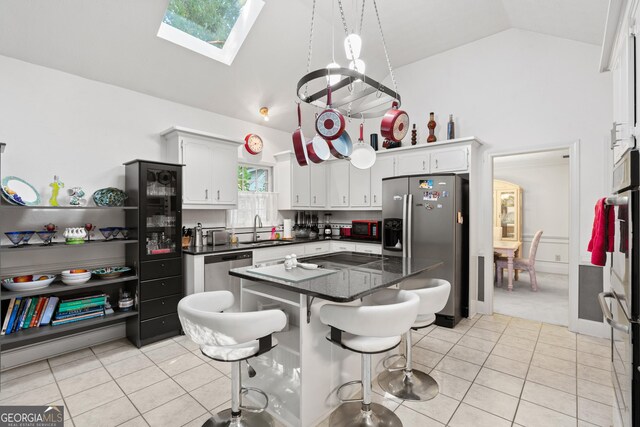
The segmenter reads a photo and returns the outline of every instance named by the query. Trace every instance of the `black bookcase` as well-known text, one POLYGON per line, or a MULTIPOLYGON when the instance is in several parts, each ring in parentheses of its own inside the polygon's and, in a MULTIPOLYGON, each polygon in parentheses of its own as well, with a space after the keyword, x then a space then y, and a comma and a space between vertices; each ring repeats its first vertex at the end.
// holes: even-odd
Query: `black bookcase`
POLYGON ((125 164, 126 192, 129 196, 128 205, 137 206, 138 210, 126 212, 126 224, 130 231, 131 236, 139 241, 139 245, 132 245, 126 250, 127 265, 134 265, 138 273, 139 283, 136 299, 139 313, 138 323, 127 323, 127 336, 139 347, 179 334, 181 329, 177 313, 177 305, 183 294, 183 271, 181 242, 182 212, 182 165, 142 160, 133 160, 125 164))

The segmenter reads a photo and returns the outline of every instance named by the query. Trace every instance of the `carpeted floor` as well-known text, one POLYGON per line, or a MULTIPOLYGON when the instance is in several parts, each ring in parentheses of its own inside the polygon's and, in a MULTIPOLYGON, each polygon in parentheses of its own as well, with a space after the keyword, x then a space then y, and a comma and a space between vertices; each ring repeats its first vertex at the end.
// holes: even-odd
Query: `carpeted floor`
POLYGON ((494 286, 494 312, 507 315, 564 326, 568 326, 568 275, 545 273, 537 273, 538 292, 531 292, 529 273, 520 273, 518 281, 514 281, 514 288, 512 292, 507 291, 506 273, 503 287, 494 286))

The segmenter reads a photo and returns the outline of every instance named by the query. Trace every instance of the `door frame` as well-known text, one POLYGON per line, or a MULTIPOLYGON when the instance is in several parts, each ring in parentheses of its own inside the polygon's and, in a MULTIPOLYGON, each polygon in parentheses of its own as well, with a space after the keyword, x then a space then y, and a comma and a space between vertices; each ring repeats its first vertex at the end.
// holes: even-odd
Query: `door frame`
MULTIPOLYGON (((580 254, 579 246, 580 200, 579 139, 571 142, 564 142, 553 144, 533 146, 528 148, 515 148, 510 150, 488 151, 484 157, 484 187, 483 200, 493 200, 494 159, 498 157, 569 149, 569 154, 569 276, 569 303, 568 324, 569 330, 577 332, 584 328, 579 326, 578 313, 578 270, 580 254)), ((493 203, 484 203, 481 207, 482 215, 484 221, 480 231, 480 239, 484 242, 481 246, 484 254, 484 301, 482 313, 493 314, 494 295, 493 252, 493 203)))

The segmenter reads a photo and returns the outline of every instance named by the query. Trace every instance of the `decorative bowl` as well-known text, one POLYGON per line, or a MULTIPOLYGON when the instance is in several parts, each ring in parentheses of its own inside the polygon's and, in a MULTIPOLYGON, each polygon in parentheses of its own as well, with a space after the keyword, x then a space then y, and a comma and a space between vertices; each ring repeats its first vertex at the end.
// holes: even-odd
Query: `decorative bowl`
POLYGON ((124 239, 128 239, 129 229, 126 227, 118 227, 118 229, 120 233, 124 239))
POLYGON ((23 231, 21 232, 25 234, 24 235, 22 240, 22 244, 27 244, 32 237, 35 233, 35 231, 23 231))
POLYGON ((36 233, 38 236, 43 242, 43 246, 45 246, 51 244, 51 242, 56 233, 55 231, 37 231, 36 233))
POLYGON ((84 269, 77 269, 73 270, 66 270, 61 272, 61 276, 64 278, 69 278, 73 279, 82 278, 90 278, 92 273, 88 270, 84 269))
POLYGON ((29 276, 20 276, 11 278, 3 279, 2 284, 5 288, 11 291, 23 291, 40 289, 48 287, 55 279, 57 277, 54 275, 43 275, 37 274, 31 276, 31 281, 16 281, 16 279, 25 278, 29 276))
POLYGON ((69 285, 78 285, 83 284, 89 281, 91 277, 90 275, 87 277, 67 277, 63 276, 61 279, 64 284, 69 285))
POLYGON ((29 183, 19 177, 11 176, 7 176, 2 179, 2 186, 1 186, 3 195, 7 200, 13 203, 24 206, 24 205, 35 206, 40 205, 40 196, 37 190, 29 183))
POLYGON ((105 240, 109 240, 112 236, 114 229, 113 231, 113 227, 105 227, 103 228, 99 228, 99 230, 103 236, 105 240))
POLYGON ((106 267, 94 270, 91 272, 99 279, 109 279, 116 278, 127 272, 131 271, 131 267, 122 266, 124 267, 106 267))
POLYGON ((120 227, 111 227, 112 229, 112 238, 116 238, 120 232, 120 227))
POLYGON ((125 192, 119 189, 111 187, 99 189, 92 196, 94 201, 97 206, 110 207, 119 207, 124 206, 124 202, 128 197, 125 192))
POLYGON ((15 231, 17 232, 5 232, 5 234, 10 241, 14 244, 14 247, 18 247, 18 246, 23 239, 24 237, 24 232, 19 232, 15 231))

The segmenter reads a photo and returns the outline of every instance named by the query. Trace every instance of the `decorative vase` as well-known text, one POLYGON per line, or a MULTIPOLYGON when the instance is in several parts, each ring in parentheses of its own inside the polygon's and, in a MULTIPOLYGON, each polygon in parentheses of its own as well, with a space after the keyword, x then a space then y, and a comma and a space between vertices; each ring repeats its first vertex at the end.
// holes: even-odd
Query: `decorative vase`
POLYGON ((453 116, 451 113, 449 116, 449 120, 447 126, 447 140, 455 139, 455 125, 453 120, 453 116))
POLYGON ((52 206, 59 206, 59 204, 57 200, 58 195, 61 188, 64 188, 64 184, 60 179, 58 175, 54 176, 54 180, 51 184, 50 182, 50 187, 52 187, 52 194, 49 203, 52 206))
POLYGON ((87 233, 84 227, 71 227, 65 229, 63 235, 66 244, 84 244, 87 233))
POLYGON ((435 133, 436 123, 434 117, 434 112, 430 112, 430 119, 428 123, 429 134, 427 138, 427 142, 429 143, 436 142, 437 140, 435 133))
POLYGON ((411 131, 411 145, 416 145, 417 143, 417 132, 416 125, 414 122, 413 127, 413 128, 411 131))

